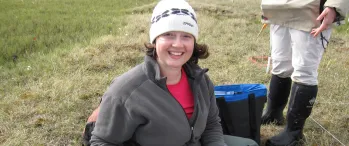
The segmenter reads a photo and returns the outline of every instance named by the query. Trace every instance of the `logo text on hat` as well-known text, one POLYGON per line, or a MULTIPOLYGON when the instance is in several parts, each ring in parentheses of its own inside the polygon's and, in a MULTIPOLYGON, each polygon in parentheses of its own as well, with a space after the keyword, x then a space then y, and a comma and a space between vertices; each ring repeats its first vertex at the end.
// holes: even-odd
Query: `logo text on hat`
POLYGON ((181 15, 190 16, 196 23, 197 21, 193 13, 192 14, 189 10, 185 9, 173 8, 172 9, 164 11, 162 14, 158 15, 153 17, 151 22, 152 24, 157 22, 162 18, 169 17, 167 16, 174 15, 181 15))
POLYGON ((193 27, 193 25, 191 23, 187 22, 183 22, 183 25, 187 25, 191 27, 193 27))

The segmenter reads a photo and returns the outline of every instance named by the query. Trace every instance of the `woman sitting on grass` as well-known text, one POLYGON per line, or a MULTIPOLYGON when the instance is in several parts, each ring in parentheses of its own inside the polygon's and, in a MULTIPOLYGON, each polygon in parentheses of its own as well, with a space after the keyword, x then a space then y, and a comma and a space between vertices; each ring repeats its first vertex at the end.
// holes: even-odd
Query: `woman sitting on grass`
POLYGON ((144 62, 118 77, 113 82, 110 87, 103 96, 101 104, 99 108, 98 117, 94 127, 90 141, 91 145, 120 145, 163 146, 181 146, 185 145, 192 146, 216 146, 235 145, 239 146, 254 145, 258 145, 253 141, 248 139, 229 136, 223 136, 214 93, 214 87, 208 76, 206 75, 207 69, 201 69, 197 64, 199 58, 203 59, 208 57, 207 45, 200 45, 196 43, 198 36, 198 26, 195 12, 189 4, 183 0, 163 0, 158 3, 153 12, 150 31, 150 44, 146 45, 147 50, 144 62))

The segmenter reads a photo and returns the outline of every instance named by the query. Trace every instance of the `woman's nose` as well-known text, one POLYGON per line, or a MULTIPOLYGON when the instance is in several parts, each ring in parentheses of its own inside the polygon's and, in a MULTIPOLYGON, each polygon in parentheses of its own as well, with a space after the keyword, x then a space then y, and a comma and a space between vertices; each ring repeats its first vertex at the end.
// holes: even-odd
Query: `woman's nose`
POLYGON ((172 44, 173 47, 183 47, 184 45, 182 41, 180 36, 176 36, 172 44))

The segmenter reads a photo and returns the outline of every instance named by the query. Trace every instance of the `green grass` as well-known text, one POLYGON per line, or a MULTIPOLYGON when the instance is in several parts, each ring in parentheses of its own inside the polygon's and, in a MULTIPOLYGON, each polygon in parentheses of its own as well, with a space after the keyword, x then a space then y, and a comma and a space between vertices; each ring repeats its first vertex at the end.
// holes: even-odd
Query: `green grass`
POLYGON ((92 38, 102 35, 112 34, 116 34, 119 32, 119 28, 124 25, 123 14, 123 10, 133 7, 135 7, 154 1, 152 0, 129 0, 125 1, 117 0, 102 0, 96 1, 74 0, 0 0, 0 48, 0 65, 13 61, 13 56, 18 56, 18 59, 32 59, 27 57, 28 55, 39 52, 46 53, 53 51, 55 49, 67 48, 77 43, 86 45, 92 38))
MULTIPOLYGON (((78 1, 68 4, 69 1, 32 1, 37 4, 42 2, 41 6, 32 6, 31 2, 25 1, 26 5, 21 5, 21 1, 6 2, 0 0, 1 4, 5 4, 9 7, 0 6, 0 11, 8 13, 12 11, 27 11, 28 13, 21 13, 21 21, 13 21, 14 17, 5 16, 1 13, 0 20, 6 20, 5 25, 1 22, 1 32, 6 32, 0 35, 9 36, 4 39, 19 39, 12 44, 6 43, 7 48, 14 48, 21 43, 20 38, 38 30, 43 33, 52 32, 44 37, 37 37, 37 41, 44 40, 40 44, 44 46, 45 42, 52 45, 28 53, 24 52, 16 63, 5 59, 0 68, 0 145, 80 145, 81 134, 88 115, 98 106, 99 100, 114 77, 123 73, 142 61, 144 55, 142 44, 148 41, 148 23, 154 4, 149 1, 138 2, 134 0, 122 1, 101 1, 97 3, 78 1), (33 20, 38 20, 41 27, 26 29, 20 24, 32 24, 33 20), (87 14, 92 14, 86 8, 93 7, 100 13, 92 18, 86 18, 87 14), (69 31, 60 32, 53 26, 61 26, 63 23, 69 31), (35 13, 45 7, 50 7, 45 14, 35 13), (68 36, 75 36, 63 42, 59 42, 60 38, 64 38, 68 36), (41 15, 44 19, 36 19, 35 15, 41 15), (10 31, 6 28, 13 28, 18 31, 10 31), (54 19, 49 15, 61 16, 54 19), (51 43, 47 42, 52 34, 51 43), (112 29, 112 33, 109 32, 109 24, 112 29), (58 12, 67 12, 59 15, 58 12), (69 18, 64 21, 65 16, 69 18)), ((260 0, 217 0, 213 2, 209 0, 190 0, 198 14, 198 21, 200 29, 199 42, 208 44, 211 55, 208 59, 200 61, 200 66, 210 68, 209 75, 216 85, 221 84, 256 83, 269 84, 270 74, 265 74, 265 68, 252 63, 247 59, 252 56, 269 55, 269 33, 266 29, 257 40, 256 35, 262 25, 258 22, 260 13, 258 4, 260 0)), ((319 93, 311 116, 344 143, 349 144, 348 106, 349 88, 348 83, 349 61, 347 57, 349 50, 349 34, 347 33, 348 25, 337 28, 333 33, 330 45, 325 53, 319 69, 319 93)), ((304 131, 307 141, 306 145, 340 145, 337 141, 324 131, 313 120, 308 120, 304 131)), ((277 134, 282 127, 271 125, 262 127, 261 131, 263 143, 267 137, 277 134)), ((28 39, 32 39, 31 35, 28 39)))
POLYGON ((349 15, 346 19, 345 17, 345 21, 346 23, 337 27, 336 28, 336 32, 341 33, 339 34, 344 34, 348 35, 349 33, 349 15))

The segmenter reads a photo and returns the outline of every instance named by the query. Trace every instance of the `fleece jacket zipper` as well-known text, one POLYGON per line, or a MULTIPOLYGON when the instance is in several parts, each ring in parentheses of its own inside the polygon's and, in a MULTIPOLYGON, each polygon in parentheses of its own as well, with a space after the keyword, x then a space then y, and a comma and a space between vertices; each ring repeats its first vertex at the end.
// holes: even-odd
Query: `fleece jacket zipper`
MULTIPOLYGON (((191 125, 189 120, 183 108, 179 102, 169 91, 167 87, 166 88, 168 92, 171 96, 177 103, 181 109, 183 114, 187 121, 188 125, 190 128, 191 135, 190 138, 189 142, 191 142, 193 137, 193 133, 194 127, 192 126, 191 125)), ((195 105, 194 106, 195 108, 195 105)))

